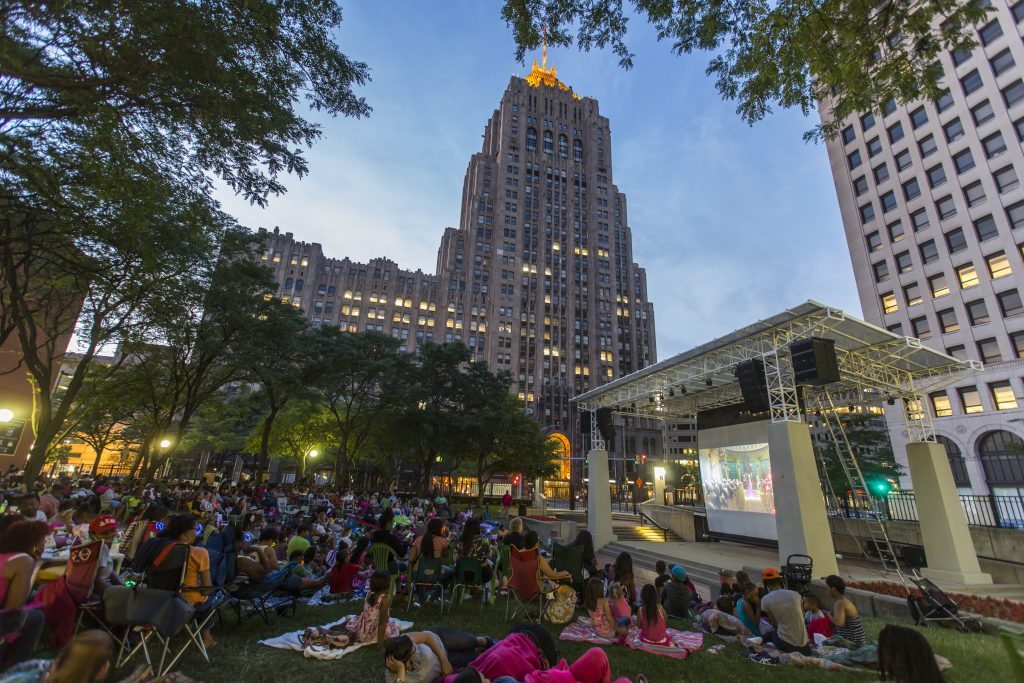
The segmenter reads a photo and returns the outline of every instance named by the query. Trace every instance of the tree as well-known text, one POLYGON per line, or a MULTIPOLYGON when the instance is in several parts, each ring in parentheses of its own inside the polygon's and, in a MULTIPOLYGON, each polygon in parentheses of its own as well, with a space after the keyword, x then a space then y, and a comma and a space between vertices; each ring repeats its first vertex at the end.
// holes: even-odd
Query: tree
POLYGON ((331 429, 335 435, 337 454, 334 471, 335 486, 340 489, 347 488, 352 465, 361 455, 375 423, 391 403, 389 397, 396 394, 396 386, 406 359, 398 353, 398 341, 391 337, 373 333, 344 333, 333 327, 322 327, 312 335, 317 348, 317 369, 314 374, 313 387, 323 400, 332 419, 331 429))
MULTIPOLYGON (((654 26, 659 40, 668 40, 677 56, 703 50, 712 53, 706 72, 715 79, 716 88, 725 99, 738 101, 737 112, 750 125, 771 113, 774 106, 797 107, 806 115, 824 102, 825 121, 804 136, 809 139, 823 135, 834 138, 845 118, 855 112, 877 110, 890 99, 905 103, 924 97, 934 99, 940 95, 938 57, 943 51, 966 49, 976 44, 972 28, 986 16, 988 4, 979 1, 941 0, 925 3, 899 1, 853 3, 842 0, 784 0, 772 3, 744 0, 726 3, 697 0, 630 0, 631 10, 654 26)), ((576 27, 576 42, 582 50, 610 46, 625 69, 633 66, 633 55, 626 43, 629 16, 622 0, 505 0, 502 15, 515 37, 517 58, 522 61, 526 51, 538 48, 544 26, 548 41, 557 45, 572 45, 572 27, 576 27)))
MULTIPOLYGON (((296 400, 289 403, 281 410, 273 424, 269 444, 273 456, 288 458, 296 463, 296 482, 305 478, 307 466, 317 464, 329 457, 328 453, 336 448, 336 436, 333 428, 334 418, 320 401, 312 400, 296 400), (311 455, 313 451, 317 452, 316 456, 311 455)), ((258 429, 251 440, 249 450, 258 453, 262 444, 262 429, 258 429)))
MULTIPOLYGON (((872 422, 876 417, 870 414, 854 413, 836 414, 842 424, 861 471, 868 486, 868 493, 884 498, 890 489, 890 482, 898 480, 901 472, 900 466, 896 463, 888 433, 884 427, 875 427, 872 422)), ((822 446, 815 445, 822 476, 827 480, 822 482, 830 487, 838 496, 843 497, 850 489, 850 484, 838 456, 835 445, 831 441, 822 446)))
POLYGON ((352 89, 368 79, 367 67, 344 56, 330 36, 342 19, 334 1, 228 0, 84 3, 40 3, 0 0, 4 30, 0 43, 0 343, 15 335, 21 345, 24 371, 36 391, 34 447, 24 477, 31 484, 96 352, 146 322, 138 313, 144 301, 159 301, 169 293, 161 287, 192 268, 196 259, 218 252, 218 237, 230 223, 212 196, 215 177, 258 205, 284 191, 281 175, 307 172, 300 148, 314 143, 321 130, 299 114, 299 100, 310 109, 359 118, 370 110, 352 89), (83 348, 77 370, 70 380, 61 404, 46 397, 76 322, 83 348))

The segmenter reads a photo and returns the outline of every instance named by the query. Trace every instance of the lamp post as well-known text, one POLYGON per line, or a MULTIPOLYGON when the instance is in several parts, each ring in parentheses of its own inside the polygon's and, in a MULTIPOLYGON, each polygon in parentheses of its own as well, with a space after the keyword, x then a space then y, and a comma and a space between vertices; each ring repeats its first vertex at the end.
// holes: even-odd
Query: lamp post
POLYGON ((5 408, 0 408, 0 424, 5 424, 10 422, 14 419, 14 414, 12 410, 5 408))

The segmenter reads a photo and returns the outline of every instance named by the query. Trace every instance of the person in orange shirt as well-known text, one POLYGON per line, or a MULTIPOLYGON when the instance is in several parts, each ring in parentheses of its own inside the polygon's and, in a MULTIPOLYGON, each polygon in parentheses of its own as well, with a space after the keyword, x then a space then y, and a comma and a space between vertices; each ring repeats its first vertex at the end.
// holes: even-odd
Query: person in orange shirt
MULTIPOLYGON (((161 536, 174 542, 189 545, 189 554, 183 584, 182 596, 196 607, 205 602, 209 595, 208 588, 212 586, 210 571, 210 560, 207 549, 193 546, 198 533, 197 519, 190 515, 179 515, 172 518, 167 524, 161 536)), ((210 649, 215 643, 208 629, 203 629, 202 636, 206 647, 210 649)))

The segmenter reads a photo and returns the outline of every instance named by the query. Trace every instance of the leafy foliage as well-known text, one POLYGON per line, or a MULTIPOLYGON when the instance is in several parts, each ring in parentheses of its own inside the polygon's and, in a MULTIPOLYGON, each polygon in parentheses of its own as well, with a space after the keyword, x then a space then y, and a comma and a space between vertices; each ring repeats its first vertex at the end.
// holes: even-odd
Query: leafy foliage
POLYGON ((889 100, 905 103, 924 97, 935 99, 940 94, 938 57, 943 51, 965 49, 976 43, 972 27, 987 15, 983 3, 946 0, 918 3, 894 0, 867 2, 859 0, 729 0, 630 0, 506 0, 501 14, 514 33, 518 60, 539 45, 543 25, 552 44, 570 46, 574 39, 582 50, 611 47, 623 68, 632 68, 634 56, 626 41, 631 14, 648 21, 677 56, 702 51, 711 55, 706 71, 725 100, 737 100, 737 113, 750 124, 769 116, 775 106, 798 108, 806 115, 823 102, 823 123, 807 133, 805 138, 835 137, 843 120, 855 112, 877 110, 889 100))

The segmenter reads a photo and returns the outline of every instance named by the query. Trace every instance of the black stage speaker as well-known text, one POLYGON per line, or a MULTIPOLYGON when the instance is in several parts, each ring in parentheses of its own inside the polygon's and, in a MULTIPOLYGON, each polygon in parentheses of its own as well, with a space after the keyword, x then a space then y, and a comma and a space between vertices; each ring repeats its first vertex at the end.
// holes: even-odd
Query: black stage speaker
POLYGON ((837 382, 841 379, 835 349, 835 340, 815 337, 805 339, 794 342, 789 347, 792 359, 795 381, 796 385, 814 385, 819 386, 837 382))
POLYGON ((591 416, 592 414, 590 410, 583 410, 579 412, 580 422, 580 428, 581 434, 585 434, 589 437, 591 430, 591 416))
POLYGON ((597 416, 598 428, 602 438, 605 441, 608 448, 612 448, 615 436, 615 430, 612 419, 612 408, 601 408, 597 410, 597 416))
POLYGON ((766 380, 763 359, 755 358, 740 363, 736 366, 734 374, 738 381, 745 405, 752 412, 764 412, 770 410, 770 402, 766 380))

